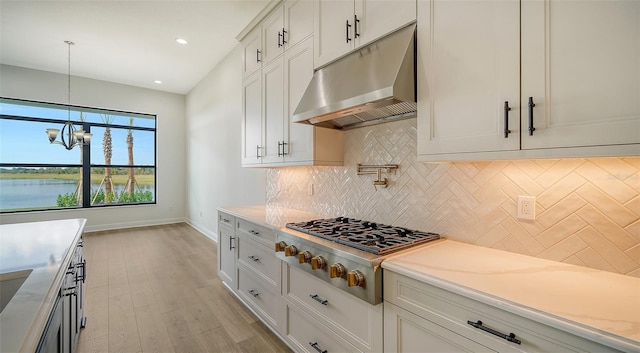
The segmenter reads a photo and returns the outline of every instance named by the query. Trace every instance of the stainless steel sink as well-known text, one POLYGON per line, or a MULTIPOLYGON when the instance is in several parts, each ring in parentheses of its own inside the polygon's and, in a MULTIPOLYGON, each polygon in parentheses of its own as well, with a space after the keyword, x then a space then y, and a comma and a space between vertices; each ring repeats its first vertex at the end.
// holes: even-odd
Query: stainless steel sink
POLYGON ((5 273, 0 274, 0 312, 2 312, 6 306, 11 300, 16 293, 27 278, 31 274, 32 269, 18 271, 5 273))

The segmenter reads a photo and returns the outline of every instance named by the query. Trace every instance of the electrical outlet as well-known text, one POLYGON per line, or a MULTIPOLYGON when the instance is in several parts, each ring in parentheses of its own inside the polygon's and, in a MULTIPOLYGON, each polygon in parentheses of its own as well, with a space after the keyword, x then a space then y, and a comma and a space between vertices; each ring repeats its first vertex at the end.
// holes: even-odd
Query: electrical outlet
POLYGON ((517 203, 517 218, 521 220, 535 220, 535 196, 518 196, 517 203))

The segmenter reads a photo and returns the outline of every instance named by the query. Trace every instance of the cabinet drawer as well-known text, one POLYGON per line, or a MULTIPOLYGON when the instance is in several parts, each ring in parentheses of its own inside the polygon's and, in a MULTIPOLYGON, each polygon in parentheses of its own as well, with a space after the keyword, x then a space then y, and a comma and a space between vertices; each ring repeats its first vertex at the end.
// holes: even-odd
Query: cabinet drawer
POLYGON ((298 269, 288 266, 288 287, 286 295, 289 300, 310 312, 316 319, 320 320, 337 332, 342 332, 345 336, 350 337, 350 341, 365 350, 379 351, 382 347, 382 305, 373 306, 356 297, 342 291, 298 269))
POLYGON ((232 228, 235 222, 235 217, 223 212, 219 211, 218 212, 218 221, 220 225, 227 225, 232 228))
POLYGON ((238 265, 238 293, 270 326, 274 328, 278 326, 278 316, 281 311, 281 301, 279 293, 276 293, 269 284, 267 284, 261 279, 257 277, 248 270, 238 265))
POLYGON ((256 243, 253 239, 249 239, 246 235, 238 236, 238 262, 254 270, 260 275, 264 276, 264 280, 268 282, 276 291, 280 291, 281 276, 280 273, 280 260, 276 258, 272 249, 268 249, 261 243, 256 243))
POLYGON ((492 349, 499 351, 530 352, 619 352, 610 348, 523 317, 474 300, 469 298, 389 271, 384 271, 384 299, 421 317, 492 349), (521 343, 517 344, 469 324, 469 321, 475 323, 482 320, 482 326, 508 335, 512 332, 521 343))
POLYGON ((287 314, 286 336, 297 352, 313 353, 324 352, 362 352, 350 344, 344 339, 337 336, 328 328, 316 320, 300 311, 294 306, 287 305, 287 314))
POLYGON ((245 234, 253 237, 257 240, 262 242, 268 246, 272 247, 275 243, 275 231, 266 227, 261 226, 243 219, 238 219, 236 223, 237 227, 237 230, 245 234))

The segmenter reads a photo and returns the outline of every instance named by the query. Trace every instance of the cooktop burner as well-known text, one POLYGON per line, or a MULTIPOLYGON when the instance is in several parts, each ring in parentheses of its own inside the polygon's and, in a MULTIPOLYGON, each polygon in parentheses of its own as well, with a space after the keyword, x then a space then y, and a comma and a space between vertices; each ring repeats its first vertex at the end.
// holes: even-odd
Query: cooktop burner
POLYGON ((401 227, 392 226, 345 217, 314 220, 305 222, 291 223, 286 224, 286 227, 295 230, 314 236, 322 238, 378 255, 383 255, 440 238, 438 234, 413 230, 401 227))

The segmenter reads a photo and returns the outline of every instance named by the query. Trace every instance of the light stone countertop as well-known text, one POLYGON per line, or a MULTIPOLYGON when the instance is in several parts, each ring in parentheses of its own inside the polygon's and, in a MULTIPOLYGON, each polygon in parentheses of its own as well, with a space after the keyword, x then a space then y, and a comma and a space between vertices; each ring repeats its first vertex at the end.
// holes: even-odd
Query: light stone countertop
POLYGON ((587 339, 627 352, 640 352, 640 278, 632 277, 473 245, 449 240, 445 240, 422 248, 387 258, 382 264, 383 268, 462 295, 587 339))
POLYGON ((286 223, 299 222, 317 219, 326 218, 314 213, 294 209, 261 205, 253 205, 251 206, 229 207, 221 207, 217 210, 248 220, 268 228, 276 229, 284 227, 286 223))
POLYGON ((84 232, 86 219, 68 219, 63 220, 0 225, 0 273, 5 273, 28 269, 33 270, 0 315, 0 352, 35 352, 63 281, 65 272, 70 262, 74 247, 84 232))

